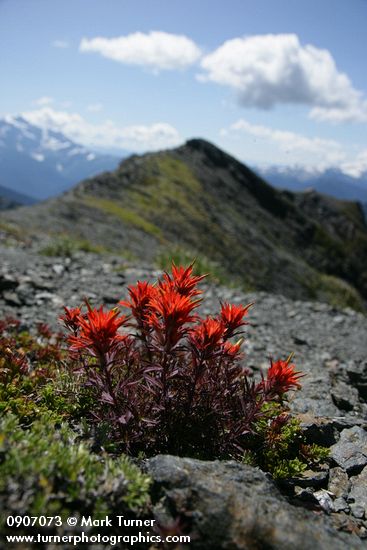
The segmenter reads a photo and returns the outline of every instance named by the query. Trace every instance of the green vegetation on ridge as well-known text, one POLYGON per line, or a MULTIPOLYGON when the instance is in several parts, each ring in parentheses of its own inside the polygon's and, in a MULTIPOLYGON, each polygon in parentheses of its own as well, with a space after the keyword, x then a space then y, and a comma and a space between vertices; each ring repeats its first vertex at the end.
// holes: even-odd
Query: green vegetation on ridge
POLYGON ((242 164, 212 145, 202 140, 191 140, 186 145, 171 151, 147 154, 140 157, 133 156, 122 163, 115 172, 102 174, 84 182, 58 199, 23 210, 21 219, 16 212, 5 214, 6 218, 23 225, 27 213, 27 225, 47 232, 72 233, 72 237, 112 252, 125 254, 151 264, 176 250, 189 251, 205 259, 210 266, 217 266, 225 285, 230 282, 243 288, 279 293, 294 299, 325 300, 340 307, 349 306, 364 310, 367 297, 367 228, 358 205, 309 192, 301 193, 282 192, 273 188, 242 164))
POLYGON ((93 196, 86 196, 84 199, 85 203, 90 206, 101 210, 108 216, 113 216, 119 219, 126 224, 134 227, 154 236, 161 238, 161 230, 153 224, 147 221, 132 210, 120 206, 113 201, 93 196))

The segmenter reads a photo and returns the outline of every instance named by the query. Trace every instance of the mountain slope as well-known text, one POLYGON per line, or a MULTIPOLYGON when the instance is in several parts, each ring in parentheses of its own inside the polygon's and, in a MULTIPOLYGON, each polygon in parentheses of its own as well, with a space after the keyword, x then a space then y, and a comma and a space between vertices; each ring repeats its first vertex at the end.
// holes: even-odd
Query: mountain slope
POLYGON ((279 188, 283 188, 293 191, 301 191, 311 187, 320 193, 327 194, 340 199, 353 200, 359 201, 363 203, 367 203, 367 174, 366 172, 357 177, 352 177, 335 168, 317 172, 308 171, 301 168, 286 168, 272 167, 265 169, 257 169, 258 173, 273 185, 279 188))
POLYGON ((36 201, 30 197, 16 192, 6 187, 0 185, 0 210, 4 209, 11 208, 22 205, 30 205, 35 203, 36 201))
POLYGON ((169 251, 176 245, 217 263, 225 274, 242 286, 282 293, 294 298, 306 299, 315 298, 359 308, 367 296, 367 230, 359 204, 324 197, 315 193, 300 193, 282 192, 273 188, 244 165, 206 141, 195 139, 174 150, 131 157, 120 164, 116 171, 102 174, 83 182, 61 197, 33 207, 5 213, 8 220, 44 231, 68 233, 108 249, 131 254, 148 262, 152 262, 160 251, 169 251))
POLYGON ((59 194, 72 186, 78 181, 103 171, 115 168, 119 162, 117 157, 91 152, 70 140, 61 133, 42 129, 29 123, 21 117, 12 117, 8 116, 0 120, 0 184, 22 194, 29 195, 36 199, 44 199, 59 194))

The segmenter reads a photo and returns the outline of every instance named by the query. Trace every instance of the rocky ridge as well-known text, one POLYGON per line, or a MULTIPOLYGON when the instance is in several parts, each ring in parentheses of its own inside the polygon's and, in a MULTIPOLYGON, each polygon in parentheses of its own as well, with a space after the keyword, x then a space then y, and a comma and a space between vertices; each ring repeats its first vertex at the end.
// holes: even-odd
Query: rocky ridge
POLYGON ((132 156, 121 163, 116 171, 101 174, 81 183, 63 195, 34 206, 4 212, 4 221, 14 223, 20 231, 53 235, 62 234, 84 241, 112 253, 125 253, 139 261, 154 262, 159 255, 179 248, 181 253, 204 258, 219 267, 224 278, 246 289, 283 293, 292 299, 317 300, 361 310, 366 309, 367 289, 367 228, 361 206, 357 203, 342 201, 314 193, 294 193, 276 190, 239 161, 204 140, 194 138, 181 147, 171 150, 132 156))
MULTIPOLYGON (((302 390, 295 395, 291 405, 293 411, 299 414, 310 441, 330 446, 330 465, 320 472, 306 472, 304 476, 277 487, 266 474, 254 468, 229 462, 209 463, 174 457, 156 457, 148 461, 147 468, 154 480, 155 514, 167 517, 176 513, 181 515, 197 535, 192 548, 262 548, 267 540, 271 548, 293 548, 296 544, 303 548, 361 548, 360 538, 367 538, 367 503, 366 499, 367 461, 367 318, 351 309, 338 310, 328 305, 315 302, 293 301, 283 296, 261 292, 247 293, 206 283, 202 314, 217 312, 219 301, 255 304, 251 311, 246 341, 246 364, 257 374, 268 366, 268 357, 283 358, 293 351, 298 369, 305 373, 302 390), (213 538, 219 529, 219 539, 213 538)), ((160 274, 149 265, 130 264, 118 256, 89 254, 78 252, 69 257, 47 257, 36 253, 42 243, 11 246, 0 246, 0 315, 14 315, 20 318, 25 328, 31 329, 38 322, 47 322, 55 328, 63 305, 75 306, 80 304, 86 295, 95 305, 104 303, 112 307, 127 294, 127 285, 143 279, 154 279, 160 274)))

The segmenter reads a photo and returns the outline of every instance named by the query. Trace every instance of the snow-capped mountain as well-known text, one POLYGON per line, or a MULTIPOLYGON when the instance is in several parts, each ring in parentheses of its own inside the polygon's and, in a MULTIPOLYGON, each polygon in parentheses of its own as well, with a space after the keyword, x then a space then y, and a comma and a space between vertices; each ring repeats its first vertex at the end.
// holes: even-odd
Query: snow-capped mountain
POLYGON ((340 199, 351 200, 355 200, 363 203, 367 203, 367 172, 362 173, 359 177, 352 177, 346 174, 337 168, 331 168, 324 170, 307 170, 300 167, 279 167, 276 166, 267 168, 256 168, 257 172, 272 185, 277 187, 294 191, 301 191, 311 187, 320 193, 333 196, 340 199))
POLYGON ((90 177, 104 171, 116 168, 121 158, 90 151, 72 141, 61 133, 41 128, 31 124, 21 117, 7 116, 0 120, 0 185, 17 192, 39 200, 60 194, 83 179, 90 177))

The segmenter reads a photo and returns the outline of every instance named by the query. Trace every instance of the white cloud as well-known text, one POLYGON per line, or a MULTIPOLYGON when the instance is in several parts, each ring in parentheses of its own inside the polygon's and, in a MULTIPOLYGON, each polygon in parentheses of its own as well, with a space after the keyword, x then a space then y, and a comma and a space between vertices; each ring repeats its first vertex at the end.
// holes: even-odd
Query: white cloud
POLYGON ((68 42, 64 40, 55 40, 51 43, 53 47, 63 49, 69 48, 70 45, 69 42, 68 42))
POLYGON ((120 127, 108 120, 101 124, 92 124, 85 120, 80 114, 63 111, 57 111, 49 107, 43 107, 39 109, 22 113, 23 117, 31 123, 40 127, 62 132, 71 139, 77 142, 90 147, 94 146, 127 149, 138 151, 155 150, 168 147, 174 147, 182 141, 178 132, 172 125, 164 122, 159 122, 149 125, 135 125, 120 127))
POLYGON ((183 69, 197 61, 201 55, 201 51, 193 41, 184 35, 178 35, 157 31, 153 31, 147 34, 137 32, 129 35, 112 38, 97 37, 92 39, 82 38, 79 49, 82 52, 96 52, 107 58, 123 63, 133 65, 137 65, 153 69, 154 71, 174 69, 183 69))
POLYGON ((336 166, 346 159, 346 155, 341 144, 338 141, 322 139, 317 137, 309 137, 293 132, 275 129, 259 125, 254 125, 243 119, 241 119, 234 123, 227 129, 222 129, 220 134, 224 137, 230 137, 240 133, 244 133, 257 139, 260 143, 273 145, 277 147, 278 152, 288 155, 292 160, 292 164, 308 166, 319 169, 323 169, 332 166, 336 166))
POLYGON ((44 106, 52 104, 54 101, 55 100, 51 97, 47 96, 43 96, 34 101, 35 104, 39 106, 44 106))
POLYGON ((87 111, 92 112, 99 112, 103 110, 103 105, 100 103, 95 103, 87 105, 87 111))
POLYGON ((240 103, 245 107, 268 109, 280 104, 298 104, 312 107, 311 116, 318 119, 337 122, 344 121, 367 121, 367 102, 359 91, 355 89, 347 75, 339 71, 330 52, 311 45, 301 45, 296 34, 268 34, 232 39, 227 41, 214 51, 201 60, 202 73, 198 76, 199 80, 210 81, 229 86, 237 92, 240 103))
POLYGON ((363 100, 362 95, 358 97, 351 97, 348 104, 345 105, 344 108, 334 108, 316 107, 311 110, 310 114, 310 118, 320 121, 325 121, 334 123, 355 122, 367 122, 367 100, 363 100))
POLYGON ((352 177, 357 178, 363 175, 363 174, 367 174, 367 148, 366 150, 361 151, 354 160, 346 161, 348 162, 343 163, 341 167, 342 171, 352 177))

